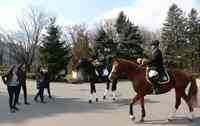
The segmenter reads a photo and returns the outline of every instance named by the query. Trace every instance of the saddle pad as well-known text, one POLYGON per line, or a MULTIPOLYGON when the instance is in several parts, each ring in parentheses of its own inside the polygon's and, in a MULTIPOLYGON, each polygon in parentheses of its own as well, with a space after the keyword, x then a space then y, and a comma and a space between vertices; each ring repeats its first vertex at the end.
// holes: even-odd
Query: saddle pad
MULTIPOLYGON (((165 84, 170 82, 170 78, 168 73, 166 69, 163 71, 165 72, 159 73, 161 76, 159 79, 159 84, 165 84)), ((147 67, 146 70, 146 80, 151 84, 152 84, 149 78, 148 74, 150 69, 147 67)))

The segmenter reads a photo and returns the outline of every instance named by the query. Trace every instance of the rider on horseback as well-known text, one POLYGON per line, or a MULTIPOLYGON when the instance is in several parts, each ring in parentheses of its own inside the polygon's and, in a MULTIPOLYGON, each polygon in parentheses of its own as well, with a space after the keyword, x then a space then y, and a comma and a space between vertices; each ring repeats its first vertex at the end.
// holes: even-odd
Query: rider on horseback
POLYGON ((159 40, 154 40, 154 42, 153 40, 151 44, 152 48, 152 53, 151 60, 146 64, 148 64, 150 69, 148 74, 151 82, 153 83, 154 93, 155 94, 157 94, 159 90, 159 85, 160 73, 164 71, 163 63, 163 59, 161 50, 159 48, 159 40))

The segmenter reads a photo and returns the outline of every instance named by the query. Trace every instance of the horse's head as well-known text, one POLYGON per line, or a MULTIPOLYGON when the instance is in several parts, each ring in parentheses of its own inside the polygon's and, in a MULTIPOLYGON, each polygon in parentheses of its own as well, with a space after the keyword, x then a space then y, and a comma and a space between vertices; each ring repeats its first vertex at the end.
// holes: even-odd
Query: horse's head
POLYGON ((119 59, 115 59, 113 60, 112 71, 110 72, 109 79, 112 80, 117 79, 122 73, 126 73, 127 75, 131 74, 133 76, 137 74, 138 72, 142 70, 142 67, 139 66, 141 65, 137 63, 137 60, 131 60, 119 59))
POLYGON ((112 69, 110 73, 109 78, 110 80, 114 80, 120 76, 121 72, 120 63, 120 59, 113 59, 112 69))

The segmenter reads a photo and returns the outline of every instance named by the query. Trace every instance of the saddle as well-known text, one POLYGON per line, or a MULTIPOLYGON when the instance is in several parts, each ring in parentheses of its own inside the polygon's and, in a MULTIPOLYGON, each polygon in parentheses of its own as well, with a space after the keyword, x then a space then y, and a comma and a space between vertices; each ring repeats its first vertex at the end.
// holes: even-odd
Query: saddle
MULTIPOLYGON (((170 82, 170 78, 167 70, 165 68, 163 71, 159 72, 159 76, 158 81, 159 84, 165 84, 170 82)), ((151 69, 147 67, 146 70, 146 80, 151 84, 153 83, 151 82, 149 77, 148 74, 151 69)))

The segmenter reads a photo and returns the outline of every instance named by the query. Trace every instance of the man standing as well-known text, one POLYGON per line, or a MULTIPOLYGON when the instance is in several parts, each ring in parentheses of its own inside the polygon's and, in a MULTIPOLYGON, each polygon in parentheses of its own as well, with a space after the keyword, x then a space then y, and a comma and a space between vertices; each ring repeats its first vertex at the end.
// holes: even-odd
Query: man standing
POLYGON ((21 88, 22 88, 24 96, 24 104, 29 105, 31 104, 27 102, 27 95, 26 80, 26 71, 24 65, 25 64, 20 64, 18 68, 19 76, 19 81, 18 94, 18 98, 21 90, 21 88))

